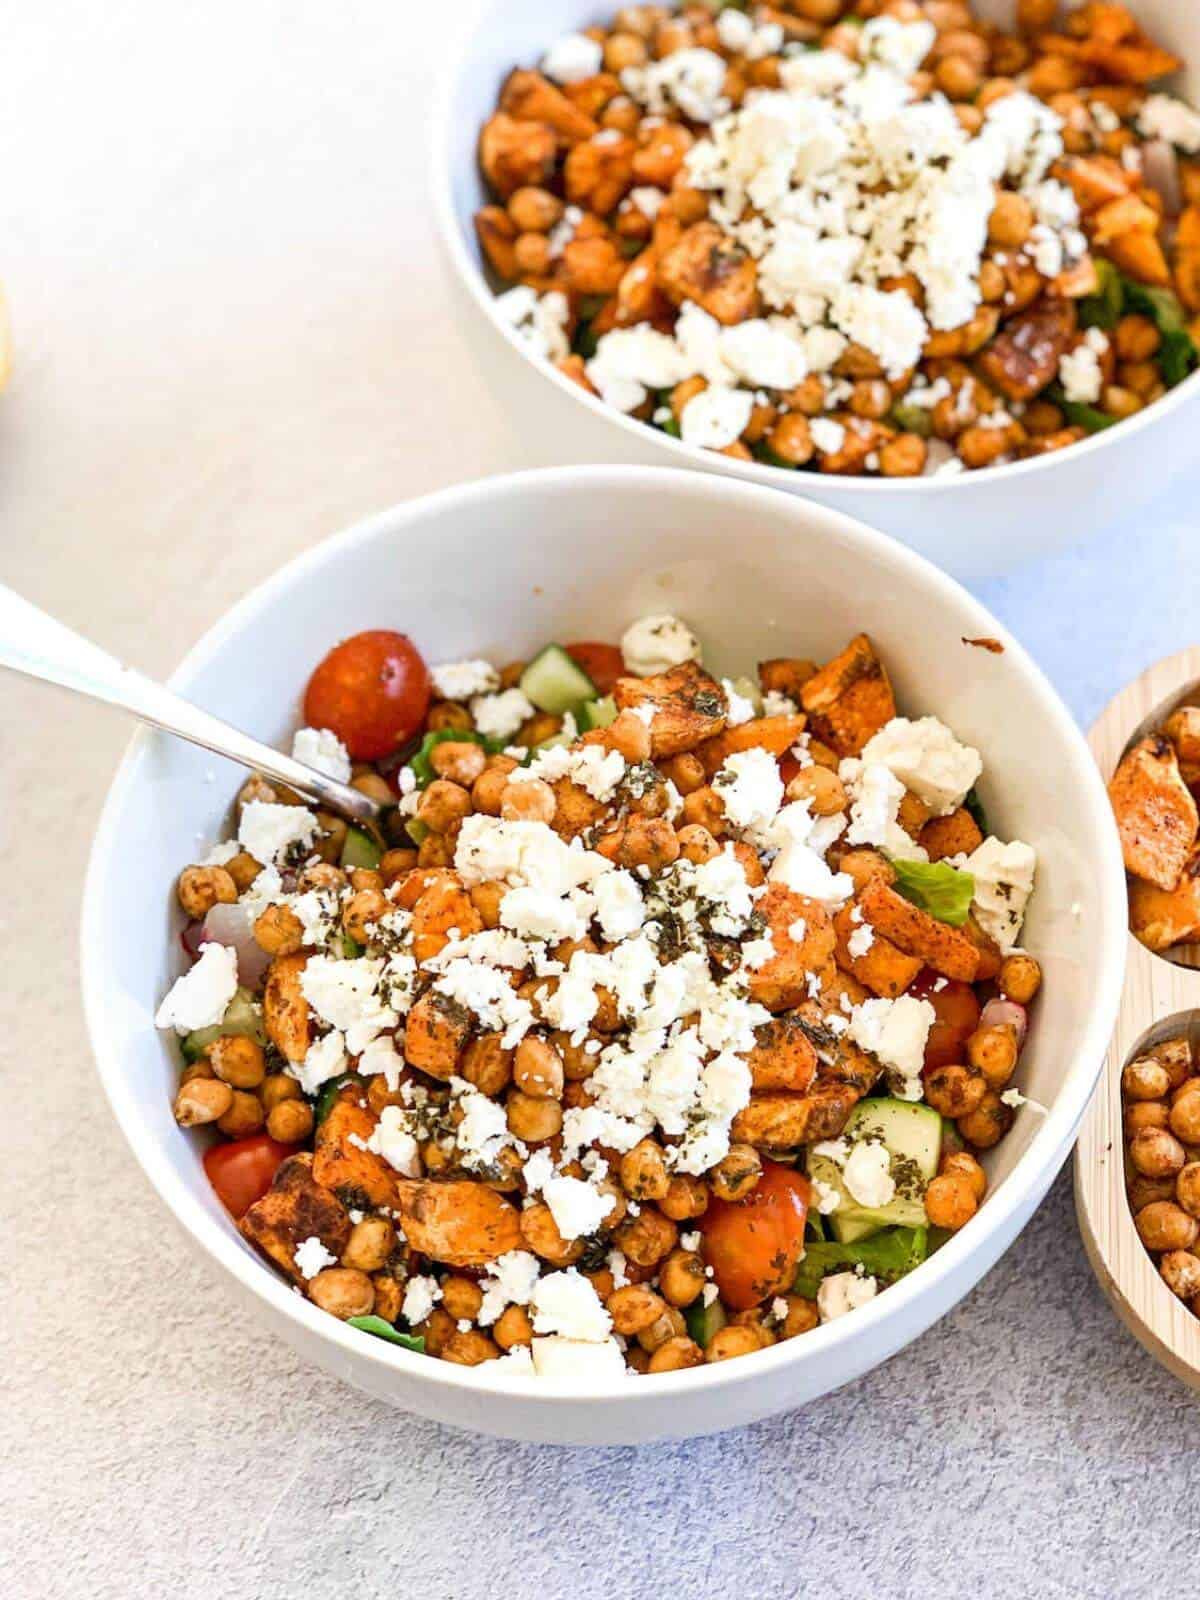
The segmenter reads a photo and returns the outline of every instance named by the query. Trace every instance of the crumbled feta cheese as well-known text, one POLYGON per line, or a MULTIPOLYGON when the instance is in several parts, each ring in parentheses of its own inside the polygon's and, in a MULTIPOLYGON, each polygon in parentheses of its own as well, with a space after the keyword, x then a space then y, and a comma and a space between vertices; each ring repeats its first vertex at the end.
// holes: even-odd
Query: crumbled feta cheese
POLYGON ((336 1265, 338 1258, 327 1249, 318 1235, 309 1235, 295 1249, 293 1258, 296 1268, 306 1280, 312 1280, 324 1269, 336 1265))
POLYGON ((860 959, 868 954, 875 940, 874 930, 870 924, 864 923, 860 926, 855 928, 847 940, 847 949, 851 958, 860 959))
POLYGON ((732 753, 714 777, 713 784, 722 801, 726 818, 735 827, 742 830, 761 830, 776 817, 784 800, 784 788, 777 759, 768 751, 759 747, 732 753))
POLYGON ((728 66, 722 56, 703 48, 683 48, 657 61, 625 68, 620 75, 621 87, 632 98, 653 113, 664 114, 676 107, 693 122, 709 123, 728 109, 729 103, 722 93, 728 66))
POLYGON ((973 912, 982 930, 1006 953, 1017 943, 1027 904, 1033 889, 1037 858, 1034 849, 1022 841, 1003 843, 995 837, 988 837, 967 858, 963 868, 974 877, 973 912))
POLYGON ((753 395, 744 390, 710 387, 690 400, 683 410, 680 421, 681 438, 685 443, 708 449, 721 450, 738 440, 749 422, 753 407, 753 395))
POLYGON ((810 424, 810 433, 814 445, 823 455, 832 455, 840 451, 845 441, 845 429, 843 425, 827 417, 816 417, 810 424))
POLYGON ((931 50, 936 38, 936 29, 932 23, 924 20, 904 22, 889 16, 873 17, 864 24, 861 31, 860 58, 865 61, 874 60, 905 78, 914 75, 931 50))
POLYGON ((623 634, 620 647, 624 663, 629 672, 638 677, 655 676, 689 660, 699 661, 701 657, 700 641, 685 623, 670 614, 655 614, 641 618, 629 626, 623 634))
POLYGON ((937 815, 945 815, 957 809, 982 772, 982 760, 978 751, 959 742, 949 728, 935 717, 925 717, 915 721, 899 717, 893 719, 869 740, 862 752, 862 760, 867 764, 878 763, 886 767, 937 815))
POLYGON ((408 1178, 419 1178, 423 1173, 418 1141, 412 1130, 410 1113, 403 1107, 388 1105, 383 1108, 379 1120, 368 1141, 368 1148, 379 1154, 397 1171, 408 1178))
POLYGON ((635 208, 645 217, 652 220, 656 217, 666 196, 663 190, 652 186, 635 186, 630 192, 628 198, 635 208))
POLYGON ((541 72, 557 84, 574 84, 599 74, 603 64, 603 48, 600 43, 584 34, 576 32, 563 36, 554 43, 542 58, 541 72))
POLYGON ((839 1208, 841 1198, 837 1189, 819 1179, 813 1179, 813 1188, 816 1196, 818 1212, 822 1215, 830 1215, 839 1208))
POLYGON ((607 1339, 612 1329, 612 1320, 590 1281, 573 1268, 548 1274, 537 1281, 533 1288, 530 1299, 534 1331, 538 1334, 557 1334, 566 1339, 600 1344, 607 1339))
POLYGON ((850 819, 845 838, 849 844, 873 846, 884 850, 887 854, 912 859, 926 859, 926 851, 916 844, 898 823, 898 813, 905 794, 905 786, 887 764, 877 761, 868 762, 846 757, 839 766, 839 775, 851 798, 850 819))
POLYGON ((895 1197, 896 1186, 891 1174, 890 1156, 886 1147, 880 1140, 867 1140, 853 1145, 843 1168, 843 1180, 852 1198, 861 1205, 873 1208, 885 1206, 895 1197))
POLYGON ((566 1240, 587 1237, 597 1232, 617 1202, 612 1194, 602 1193, 588 1182, 569 1176, 555 1176, 542 1185, 542 1194, 561 1236, 566 1240))
POLYGON ((337 1030, 333 1030, 312 1042, 302 1062, 287 1064, 285 1071, 297 1081, 306 1095, 314 1096, 322 1084, 341 1074, 346 1069, 347 1059, 344 1034, 337 1030))
POLYGON ((485 737, 507 741, 528 720, 535 715, 535 708, 519 688, 514 687, 502 692, 475 697, 470 704, 476 731, 485 737))
POLYGON ((404 1320, 411 1326, 416 1326, 426 1320, 442 1296, 441 1286, 432 1275, 415 1275, 408 1279, 401 1314, 404 1320))
POLYGON ((885 292, 862 284, 846 284, 834 295, 831 313, 835 324, 852 341, 871 351, 879 359, 887 377, 895 379, 916 366, 929 333, 928 323, 910 297, 900 290, 885 292))
POLYGON ((344 960, 318 955, 308 959, 301 973, 300 985, 303 995, 319 1018, 345 1034, 348 1049, 356 1055, 380 1033, 396 1024, 397 1014, 379 998, 377 991, 383 972, 383 960, 365 957, 352 960, 344 960))
POLYGON ((935 1007, 927 1000, 904 995, 894 999, 870 998, 854 1008, 850 1020, 849 1035, 854 1042, 877 1057, 888 1072, 894 1093, 900 1098, 914 1100, 921 1097, 921 1074, 927 1037, 936 1017, 935 1007))
POLYGON ((337 781, 344 783, 349 782, 352 770, 349 755, 342 741, 330 730, 305 727, 296 731, 293 737, 292 750, 293 758, 337 781))
POLYGON ((1081 342, 1074 350, 1066 352, 1060 358, 1058 374, 1066 399, 1075 403, 1092 403, 1100 398, 1103 385, 1103 375, 1096 351, 1086 342, 1081 342))
POLYGON ((237 840, 228 840, 213 845, 203 857, 200 864, 207 866, 223 866, 242 852, 237 840))
POLYGON ((191 969, 177 979, 161 1003, 155 1017, 155 1026, 162 1029, 174 1027, 178 1034, 185 1035, 197 1029, 216 1025, 221 1022, 238 986, 237 954, 233 948, 215 943, 207 943, 201 946, 199 959, 191 969))
POLYGON ((722 687, 725 693, 728 706, 726 722, 729 727, 739 726, 754 719, 756 714, 754 702, 740 693, 731 679, 722 679, 722 687))
POLYGON ((500 319, 512 327, 519 341, 540 359, 555 362, 562 360, 570 353, 570 345, 566 330, 569 319, 569 304, 565 295, 556 289, 540 294, 529 285, 518 285, 497 296, 494 305, 500 319))
POLYGON ((874 1277, 860 1276, 851 1270, 826 1276, 822 1281, 817 1296, 818 1311, 822 1324, 831 1321, 869 1302, 877 1293, 877 1282, 874 1277))
POLYGON ((598 878, 593 888, 596 905, 596 917, 606 941, 614 944, 637 933, 645 922, 645 901, 640 887, 628 869, 617 869, 598 878))
POLYGON ((1144 137, 1161 139, 1174 145, 1189 155, 1200 153, 1200 113, 1176 97, 1163 93, 1155 93, 1146 99, 1138 115, 1138 128, 1144 137))
POLYGON ((248 853, 265 866, 274 864, 295 845, 307 852, 314 843, 320 827, 316 817, 307 807, 252 800, 243 806, 238 829, 238 840, 248 853))
POLYGON ((596 1343, 554 1335, 547 1337, 534 1337, 530 1348, 533 1371, 538 1378, 565 1379, 590 1384, 606 1379, 624 1377, 627 1371, 620 1347, 612 1337, 596 1343))

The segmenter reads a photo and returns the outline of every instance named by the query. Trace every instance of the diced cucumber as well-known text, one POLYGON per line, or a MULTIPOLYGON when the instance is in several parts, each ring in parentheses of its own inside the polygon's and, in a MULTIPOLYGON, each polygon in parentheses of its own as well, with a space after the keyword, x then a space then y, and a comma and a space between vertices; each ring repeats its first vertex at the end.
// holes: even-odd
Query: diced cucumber
POLYGON ((838 1192, 839 1206, 827 1217, 835 1240, 848 1244, 890 1226, 921 1227, 927 1222, 923 1201, 924 1191, 937 1171, 942 1139, 942 1118, 928 1105, 889 1098, 879 1098, 860 1101, 848 1119, 843 1135, 850 1145, 876 1139, 889 1151, 891 1173, 897 1192, 888 1204, 877 1207, 862 1206, 848 1191, 841 1168, 831 1157, 810 1152, 807 1161, 808 1175, 838 1192))
POLYGON ((576 717, 578 728, 581 733, 610 726, 618 714, 616 704, 612 696, 607 696, 601 699, 592 699, 587 701, 580 707, 576 717))
POLYGON ((341 852, 340 864, 343 869, 377 869, 382 856, 382 851, 373 839, 364 831, 354 826, 348 826, 341 852))
POLYGON ((239 987, 235 992, 220 1023, 192 1031, 181 1040, 181 1048, 186 1061, 193 1062, 198 1059, 205 1047, 219 1037, 231 1035, 248 1036, 264 1047, 267 1042, 260 1009, 249 990, 239 987))
POLYGON ((548 750, 556 748, 567 748, 574 742, 570 735, 561 732, 551 736, 535 745, 530 753, 531 757, 548 750))
POLYGON ((763 696, 761 688, 757 682, 745 676, 741 676, 731 680, 734 690, 740 697, 750 701, 754 708, 755 716, 760 717, 763 713, 763 696))
POLYGON ((520 680, 520 688, 528 700, 540 711, 557 715, 596 697, 597 691, 591 679, 560 646, 551 644, 544 649, 527 666, 520 680))
POLYGON ((715 1299, 710 1305, 705 1305, 702 1296, 685 1309, 684 1315, 689 1335, 701 1349, 705 1349, 710 1340, 728 1321, 727 1315, 719 1299, 715 1299))

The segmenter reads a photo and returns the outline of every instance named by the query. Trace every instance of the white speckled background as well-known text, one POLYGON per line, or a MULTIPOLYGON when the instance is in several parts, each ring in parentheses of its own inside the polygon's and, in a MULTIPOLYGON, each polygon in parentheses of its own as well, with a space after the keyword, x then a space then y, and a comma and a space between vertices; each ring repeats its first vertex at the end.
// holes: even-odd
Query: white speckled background
MULTIPOLYGON (((936 1594, 1040 1600, 1182 1592, 1195 1581, 1195 1520, 1188 1508, 1198 1420, 1192 1397, 1155 1367, 1115 1322, 1083 1261, 1065 1177, 1009 1256, 949 1320, 850 1391, 743 1433, 640 1452, 561 1453, 456 1436, 381 1408, 309 1369, 240 1320, 216 1274, 186 1250, 118 1135, 94 1078, 76 996, 77 904, 90 831, 126 732, 118 719, 8 679, 0 682, 2 984, 0 1166, 0 1588, 6 1600, 241 1600, 544 1597, 696 1596, 732 1589, 766 1600, 882 1600, 936 1594)), ((232 599, 310 541, 381 505, 469 476, 553 460, 606 458, 615 439, 586 415, 547 416, 542 387, 499 347, 446 281, 426 214, 424 107, 447 10, 403 0, 210 0, 203 8, 143 0, 47 0, 5 11, 6 91, 0 99, 0 267, 18 329, 18 374, 0 409, 0 570, 4 579, 146 669, 164 674, 232 599)), ((1200 474, 1141 527, 1106 531, 1081 551, 982 591, 1053 675, 1082 722, 1141 665, 1195 638, 1194 500, 1200 474)))

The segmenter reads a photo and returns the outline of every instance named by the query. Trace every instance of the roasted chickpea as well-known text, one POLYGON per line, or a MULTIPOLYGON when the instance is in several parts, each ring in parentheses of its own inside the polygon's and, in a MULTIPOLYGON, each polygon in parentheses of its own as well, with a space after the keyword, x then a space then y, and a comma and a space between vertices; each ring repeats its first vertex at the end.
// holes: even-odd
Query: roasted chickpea
POLYGON ((801 769, 789 782, 786 789, 786 798, 790 801, 808 801, 813 816, 832 816, 847 809, 848 800, 844 784, 836 774, 823 767, 813 764, 801 769))
POLYGON ((190 866, 181 873, 177 883, 177 895, 181 908, 187 916, 195 920, 203 919, 216 904, 232 904, 237 900, 238 892, 232 876, 223 866, 190 866))
POLYGON ((1147 1177, 1158 1178, 1173 1177, 1185 1166, 1185 1153, 1182 1145, 1172 1133, 1163 1128, 1147 1127, 1135 1132, 1129 1141, 1128 1150, 1130 1160, 1135 1169, 1147 1177))
POLYGON ((367 1216, 353 1226, 349 1240, 341 1258, 341 1265, 367 1273, 377 1272, 384 1266, 396 1245, 396 1232, 391 1222, 384 1216, 367 1216))
POLYGON ((474 1280, 458 1275, 450 1275, 442 1280, 442 1305, 449 1315, 457 1321, 462 1320, 474 1321, 478 1315, 482 1302, 482 1291, 474 1280))
POLYGON ((546 1040, 533 1035, 526 1035, 516 1048, 513 1064, 513 1080, 518 1090, 530 1098, 561 1100, 563 1093, 564 1083, 563 1063, 555 1048, 546 1040))
POLYGON ((605 1304, 612 1319, 614 1330, 625 1337, 634 1337, 657 1321, 665 1313, 666 1305, 662 1297, 646 1285, 630 1284, 614 1291, 605 1304))
POLYGON ((1157 327, 1151 318, 1138 314, 1122 317, 1113 332, 1113 341, 1119 361, 1138 363, 1149 361, 1157 354, 1161 346, 1161 336, 1157 327))
POLYGON ((549 823, 553 820, 557 807, 556 797, 552 788, 541 779, 532 778, 519 781, 510 781, 500 795, 500 814, 505 820, 549 823))
MULTIPOLYGON (((1193 1090, 1179 1096, 1172 1104, 1168 1119, 1170 1130, 1183 1144, 1190 1145, 1200 1144, 1200 1092, 1193 1090)), ((1165 1070, 1161 1066, 1158 1070, 1165 1074, 1165 1070)))
POLYGON ((1161 1064, 1149 1057, 1143 1057, 1127 1065, 1122 1072, 1122 1091, 1129 1100, 1160 1100, 1166 1096, 1170 1088, 1169 1074, 1161 1064))
POLYGON ((432 747, 429 758, 430 764, 437 775, 468 790, 483 772, 486 760, 486 753, 482 746, 472 741, 459 741, 447 740, 432 747))
POLYGON ((543 1143, 555 1137, 562 1130, 563 1110, 560 1101, 552 1098, 535 1098, 514 1087, 509 1090, 506 1099, 507 1124, 514 1137, 532 1144, 543 1143))
POLYGON ((978 1208, 978 1202, 970 1182, 965 1175, 952 1171, 936 1176, 929 1184, 924 1197, 925 1211, 931 1225, 957 1232, 973 1217, 978 1208))
POLYGON ((177 1122, 184 1127, 198 1126, 216 1122, 227 1113, 232 1105, 234 1092, 229 1085, 211 1077, 190 1079, 179 1088, 174 1105, 174 1115, 177 1122))
POLYGON ((986 1194, 987 1186, 987 1178, 983 1168, 973 1155, 964 1150, 950 1151, 943 1155, 939 1164, 939 1173, 944 1174, 953 1174, 963 1177, 970 1185, 977 1201, 981 1202, 986 1194))
POLYGON ((533 1332, 532 1322, 525 1308, 517 1305, 510 1305, 498 1318, 492 1329, 492 1335, 499 1348, 506 1351, 520 1345, 532 1344, 533 1332))
POLYGON ((641 1141, 621 1157, 619 1172, 621 1183, 627 1195, 637 1201, 661 1201, 667 1196, 672 1182, 666 1167, 664 1151, 654 1140, 648 1138, 641 1141))
POLYGON ((640 1331, 636 1337, 639 1345, 651 1354, 670 1339, 686 1335, 686 1324, 680 1311, 673 1306, 664 1305, 662 1312, 654 1321, 640 1331))
POLYGON ((789 1294, 783 1297, 787 1304, 787 1312, 778 1331, 779 1338, 783 1340, 790 1339, 813 1329, 819 1325, 819 1315, 816 1302, 795 1294, 789 1294))
POLYGON ((708 829, 698 824, 690 823, 679 829, 677 835, 682 856, 697 865, 701 865, 720 854, 721 847, 708 829))
POLYGON ((512 1079, 513 1049, 504 1047, 501 1033, 481 1034, 469 1041, 460 1059, 458 1069, 465 1080, 490 1098, 499 1098, 512 1079))
POLYGON ((916 433, 903 432, 882 445, 879 452, 879 470, 884 477, 917 477, 923 473, 927 461, 928 449, 925 439, 916 433))
POLYGON ((941 1115, 952 1120, 969 1115, 980 1106, 989 1086, 983 1074, 965 1066, 952 1064, 932 1069, 925 1077, 925 1100, 941 1115))
POLYGON ((369 1315, 374 1308, 375 1292, 371 1279, 362 1271, 345 1267, 330 1267, 319 1272, 308 1284, 308 1297, 323 1310, 342 1320, 357 1316, 369 1315))
POLYGON ((716 1332, 705 1347, 705 1360, 710 1363, 750 1354, 761 1348, 758 1335, 753 1328, 739 1325, 729 1324, 716 1332))
POLYGON ((258 1093, 265 1109, 268 1113, 277 1105, 283 1102, 302 1098, 302 1093, 299 1083, 289 1075, 282 1073, 273 1073, 266 1076, 259 1087, 258 1093))
POLYGON ((1190 1299, 1200 1293, 1200 1258, 1188 1251, 1183 1249, 1170 1251, 1163 1255, 1159 1263, 1160 1274, 1170 1291, 1181 1299, 1190 1299))
POLYGON ((444 834, 463 820, 471 812, 471 797, 463 787, 448 780, 439 778, 430 783, 423 792, 416 813, 417 818, 435 834, 444 834))
POLYGON ((957 1120, 955 1125, 966 1142, 978 1149, 988 1149, 998 1143, 1012 1125, 1013 1111, 1001 1101, 995 1090, 989 1089, 977 1109, 963 1118, 957 1120))
POLYGON ((1023 952, 1016 952, 1004 958, 997 976, 998 989, 1007 999, 1022 1005, 1030 1004, 1040 989, 1042 978, 1041 968, 1035 958, 1023 952))
POLYGON ((271 955, 289 955, 300 950, 304 941, 303 926, 297 916, 289 907, 282 905, 268 905, 255 921, 253 928, 254 939, 263 951, 271 955))
POLYGON ((1163 1200, 1149 1203, 1137 1212, 1134 1219, 1136 1229, 1145 1247, 1155 1251, 1185 1250, 1191 1248, 1200 1233, 1200 1222, 1172 1201, 1163 1200))
POLYGON ((220 1131, 232 1139, 243 1138, 258 1131, 264 1125, 265 1117, 261 1101, 252 1093, 234 1089, 231 1104, 217 1122, 220 1131))
POLYGON ((238 1035, 228 1035, 219 1037, 206 1046, 203 1053, 215 1076, 235 1089, 253 1089, 262 1084, 265 1076, 265 1056, 262 1047, 253 1039, 238 1035))
POLYGON ((768 436, 768 446, 774 454, 790 465, 799 466, 807 464, 813 457, 815 450, 808 418, 798 411, 790 411, 781 416, 768 436))
POLYGON ((534 186, 525 186, 514 191, 507 203, 508 214, 520 233, 549 233, 562 217, 564 206, 560 199, 545 189, 534 186))
POLYGON ((365 945, 371 942, 373 926, 395 908, 382 892, 371 888, 365 888, 354 893, 344 905, 342 911, 342 926, 346 933, 359 944, 365 945))
POLYGON ((687 1335, 676 1335, 661 1343, 650 1357, 649 1372, 655 1373, 685 1369, 703 1364, 705 1357, 699 1346, 687 1335))
POLYGON ((1167 1129, 1169 1121, 1169 1109, 1165 1102, 1157 1101, 1133 1102, 1124 1109, 1123 1124, 1126 1137, 1130 1138, 1141 1130, 1150 1128, 1167 1129))
POLYGON ((763 1169, 761 1157, 753 1146, 745 1144, 733 1144, 724 1158, 708 1172, 707 1179, 713 1194, 723 1201, 739 1201, 754 1190, 761 1177, 763 1169))
POLYGON ((556 1266, 563 1267, 573 1264, 583 1255, 585 1246, 582 1240, 564 1240, 549 1208, 543 1201, 534 1201, 520 1213, 520 1230, 525 1246, 536 1255, 556 1266))
POLYGON ((442 1360, 455 1364, 473 1366, 498 1358, 500 1352, 498 1347, 488 1335, 478 1329, 460 1330, 456 1327, 453 1333, 447 1337, 440 1353, 442 1360))
POLYGON ((314 1119, 312 1108, 302 1099, 286 1099, 273 1106, 266 1114, 266 1128, 269 1135, 280 1143, 299 1144, 307 1140, 313 1129, 314 1119))
POLYGON ((988 1088, 1001 1089, 1011 1078, 1017 1064, 1018 1044, 1016 1028, 1010 1024, 1001 1024, 978 1029, 967 1039, 967 1063, 984 1077, 988 1088))
POLYGON ((677 1174, 671 1177, 667 1192, 658 1203, 663 1214, 674 1222, 688 1221, 703 1215, 708 1205, 709 1191, 701 1178, 685 1174, 677 1174))
POLYGON ((671 1304, 680 1307, 685 1307, 693 1303, 703 1290, 706 1280, 704 1262, 697 1252, 680 1249, 672 1251, 660 1268, 659 1279, 662 1296, 671 1304))
POLYGON ((499 816, 501 812, 501 798, 508 786, 509 773, 517 766, 515 760, 509 765, 486 768, 472 786, 470 798, 474 811, 488 815, 499 816))
POLYGON ((628 1216, 617 1229, 614 1235, 614 1243, 627 1259, 641 1266, 654 1266, 675 1248, 678 1238, 678 1230, 673 1221, 647 1203, 636 1216, 628 1216))

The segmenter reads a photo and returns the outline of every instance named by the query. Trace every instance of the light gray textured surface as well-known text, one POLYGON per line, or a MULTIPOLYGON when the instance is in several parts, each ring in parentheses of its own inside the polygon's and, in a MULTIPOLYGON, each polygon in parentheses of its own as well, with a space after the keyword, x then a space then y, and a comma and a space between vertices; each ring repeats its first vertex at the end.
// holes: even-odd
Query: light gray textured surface
MULTIPOLYGON (((216 1274, 188 1252, 116 1133, 90 1065, 77 999, 76 918, 89 833, 125 733, 117 721, 37 690, 0 682, 5 1029, 0 1031, 3 1348, 0 1382, 0 1588, 6 1600, 91 1600, 415 1596, 423 1600, 750 1592, 760 1600, 877 1600, 948 1593, 1015 1600, 1184 1592, 1196 1570, 1188 1485, 1199 1418, 1192 1397, 1155 1367, 1114 1321, 1082 1257, 1065 1177, 1004 1262, 947 1321, 863 1382, 799 1413, 731 1436, 642 1451, 561 1453, 456 1436, 381 1408, 308 1369, 240 1319, 216 1274)), ((0 190, 0 264, 18 329, 19 375, 0 407, 2 577, 148 670, 165 672, 234 597, 308 542, 380 505, 478 472, 610 454, 612 438, 585 416, 547 418, 540 386, 474 325, 446 283, 423 204, 424 105, 442 24, 404 0, 335 7, 312 0, 212 0, 205 8, 55 0, 8 15, 0 137, 12 152, 0 190)), ((1049 670, 1083 722, 1142 664, 1195 638, 1194 534, 1187 490, 1151 519, 983 592, 1049 670)))

